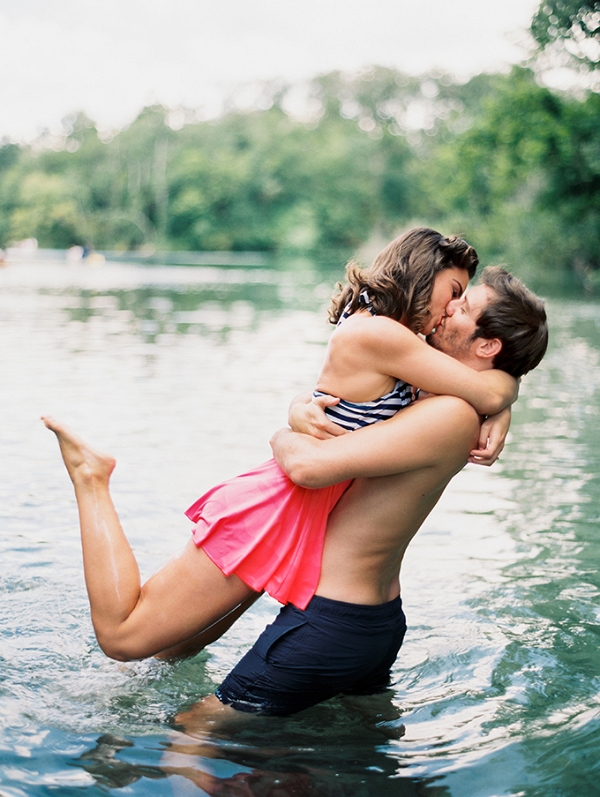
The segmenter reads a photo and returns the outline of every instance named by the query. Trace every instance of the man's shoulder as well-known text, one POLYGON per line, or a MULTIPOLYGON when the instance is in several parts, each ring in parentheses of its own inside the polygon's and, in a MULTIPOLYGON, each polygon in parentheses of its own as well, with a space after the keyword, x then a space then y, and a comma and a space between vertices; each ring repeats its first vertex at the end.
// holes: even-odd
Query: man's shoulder
POLYGON ((431 423, 435 428, 437 433, 452 439, 458 434, 464 433, 468 437, 477 431, 480 427, 481 419, 474 407, 461 398, 449 395, 433 395, 417 402, 411 406, 420 408, 418 415, 420 425, 431 423))

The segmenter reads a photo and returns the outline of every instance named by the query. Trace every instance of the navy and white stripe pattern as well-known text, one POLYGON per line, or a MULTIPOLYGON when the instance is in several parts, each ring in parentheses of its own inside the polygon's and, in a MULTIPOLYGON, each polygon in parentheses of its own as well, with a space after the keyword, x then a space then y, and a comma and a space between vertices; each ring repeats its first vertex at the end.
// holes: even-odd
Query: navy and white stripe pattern
MULTIPOLYGON (((370 298, 367 291, 363 290, 359 295, 359 309, 367 309, 371 315, 376 315, 372 307, 370 298)), ((350 310, 351 303, 349 302, 345 307, 338 321, 336 326, 338 326, 347 318, 352 314, 350 310)))
MULTIPOLYGON (((401 409, 409 405, 413 401, 412 386, 398 379, 392 391, 373 401, 355 403, 342 400, 334 406, 325 408, 325 413, 329 419, 343 428, 350 431, 384 420, 393 416, 401 409)), ((328 395, 320 391, 314 391, 314 397, 328 395)))

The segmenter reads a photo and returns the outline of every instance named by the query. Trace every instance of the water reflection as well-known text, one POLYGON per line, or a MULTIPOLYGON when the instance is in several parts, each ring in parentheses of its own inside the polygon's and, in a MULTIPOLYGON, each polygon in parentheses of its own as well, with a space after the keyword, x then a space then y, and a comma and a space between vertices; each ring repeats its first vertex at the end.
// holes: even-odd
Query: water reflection
POLYGON ((96 319, 102 319, 111 334, 129 333, 138 334, 151 344, 159 338, 164 342, 165 336, 190 333, 223 341, 234 330, 256 330, 260 313, 271 311, 281 311, 282 305, 277 286, 259 286, 256 291, 249 291, 242 286, 237 286, 237 290, 226 291, 217 289, 199 290, 151 289, 115 291, 101 294, 86 290, 72 294, 64 309, 71 323, 90 324, 96 319))
POLYGON ((598 363, 600 348, 600 319, 596 305, 566 303, 553 307, 553 345, 542 370, 531 377, 535 387, 515 407, 515 430, 502 467, 502 476, 512 484, 512 506, 498 513, 505 527, 517 544, 518 557, 503 569, 503 583, 488 592, 488 605, 478 610, 502 628, 507 643, 492 676, 505 692, 495 717, 486 725, 490 734, 501 730, 522 741, 519 751, 528 764, 515 785, 530 794, 546 794, 548 786, 558 794, 596 793, 597 787, 588 765, 597 771, 597 763, 581 755, 588 741, 599 731, 600 683, 597 666, 600 583, 600 546, 598 536, 600 493, 600 429, 598 425, 600 382, 598 363), (578 743, 580 755, 573 755, 578 743))
POLYGON ((508 447, 493 471, 469 467, 460 475, 409 551, 403 580, 410 633, 393 673, 397 681, 386 707, 371 706, 367 714, 345 700, 336 700, 288 720, 270 719, 234 732, 177 737, 173 717, 193 701, 210 692, 272 617, 276 607, 263 599, 210 651, 188 662, 121 665, 104 658, 93 640, 81 572, 76 510, 54 446, 37 419, 50 408, 117 455, 115 498, 145 574, 188 540, 188 526, 180 512, 205 488, 268 457, 268 434, 285 420, 288 399, 312 384, 328 334, 322 310, 336 276, 308 269, 290 275, 276 269, 229 270, 108 267, 89 271, 46 265, 0 272, 0 399, 4 410, 0 438, 0 597, 0 790, 7 795, 125 791, 129 794, 327 795, 441 795, 489 797, 502 794, 586 796, 597 792, 600 680, 597 663, 600 573, 600 314, 597 303, 570 300, 551 304, 551 350, 541 367, 524 380, 508 447))
POLYGON ((50 271, 24 265, 8 283, 17 290, 32 281, 38 285, 42 294, 56 299, 73 327, 102 320, 107 334, 135 333, 150 343, 168 340, 169 335, 191 333, 223 341, 232 331, 255 330, 262 315, 282 312, 289 307, 314 309, 327 301, 336 280, 342 276, 343 268, 338 264, 336 271, 327 266, 320 270, 281 271, 263 268, 247 271, 214 268, 200 269, 201 277, 189 269, 163 268, 105 267, 96 280, 87 272, 81 273, 62 267, 62 280, 52 279, 50 271), (111 283, 126 283, 122 288, 113 287, 111 283))
MULTIPOLYGON (((118 789, 127 787, 143 778, 154 780, 164 779, 168 775, 158 766, 139 762, 131 763, 118 757, 119 753, 135 746, 132 741, 110 734, 104 734, 98 738, 94 747, 81 755, 76 762, 84 770, 89 773, 97 784, 104 789, 118 789)), ((147 742, 143 745, 147 747, 147 742)))
POLYGON ((197 794, 243 796, 311 797, 317 795, 377 794, 411 796, 448 793, 443 787, 430 791, 427 785, 434 780, 402 776, 403 765, 388 749, 386 743, 391 736, 402 737, 402 726, 380 717, 389 715, 389 704, 378 715, 370 705, 371 719, 365 719, 364 712, 341 700, 334 700, 329 705, 316 707, 293 719, 271 718, 255 718, 228 733, 222 729, 208 733, 197 732, 193 737, 176 731, 166 740, 155 737, 134 740, 104 735, 74 763, 92 775, 99 785, 114 789, 123 787, 145 778, 152 780, 168 777, 173 794, 197 794))

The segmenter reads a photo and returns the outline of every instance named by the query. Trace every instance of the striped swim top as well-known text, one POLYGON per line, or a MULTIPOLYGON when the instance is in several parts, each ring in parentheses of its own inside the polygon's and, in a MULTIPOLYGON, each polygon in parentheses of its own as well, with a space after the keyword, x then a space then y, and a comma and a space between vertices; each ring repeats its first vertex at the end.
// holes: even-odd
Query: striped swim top
MULTIPOLYGON (((338 404, 325 408, 325 413, 329 419, 343 428, 350 431, 390 418, 403 408, 409 405, 413 399, 412 386, 398 379, 392 391, 372 401, 357 403, 341 399, 338 404)), ((314 397, 328 395, 321 391, 314 391, 314 397)))

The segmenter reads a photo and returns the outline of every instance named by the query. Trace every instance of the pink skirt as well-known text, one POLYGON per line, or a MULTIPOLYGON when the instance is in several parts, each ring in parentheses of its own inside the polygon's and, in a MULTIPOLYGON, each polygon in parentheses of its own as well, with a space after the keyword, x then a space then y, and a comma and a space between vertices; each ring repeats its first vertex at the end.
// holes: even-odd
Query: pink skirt
POLYGON ((254 590, 266 592, 283 604, 291 603, 303 610, 316 591, 320 575, 325 531, 329 514, 351 482, 347 481, 326 488, 308 489, 295 485, 272 459, 255 469, 214 487, 203 495, 184 514, 196 524, 192 532, 194 541, 226 575, 235 574, 254 590))

